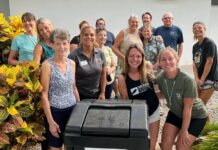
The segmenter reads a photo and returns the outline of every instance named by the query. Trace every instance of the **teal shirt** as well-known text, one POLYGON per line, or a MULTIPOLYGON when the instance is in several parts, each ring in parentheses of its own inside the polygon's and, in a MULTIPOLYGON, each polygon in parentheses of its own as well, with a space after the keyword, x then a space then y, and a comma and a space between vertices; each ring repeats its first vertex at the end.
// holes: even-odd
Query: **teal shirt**
POLYGON ((34 49, 37 42, 37 36, 30 36, 26 34, 22 34, 18 36, 13 39, 11 47, 11 50, 13 50, 17 52, 18 52, 18 59, 19 61, 23 61, 27 60, 28 61, 32 61, 34 56, 34 49))
POLYGON ((205 118, 207 115, 206 108, 201 99, 199 98, 198 97, 195 83, 189 76, 182 72, 179 72, 177 76, 173 79, 169 79, 162 73, 158 76, 157 81, 160 88, 167 101, 167 105, 168 107, 177 117, 182 118, 183 116, 184 98, 194 98, 194 103, 192 107, 192 111, 191 118, 205 118))
POLYGON ((46 43, 42 42, 40 42, 41 47, 42 45, 43 51, 43 57, 41 58, 41 62, 43 62, 43 61, 53 57, 54 55, 54 49, 53 51, 52 47, 48 46, 46 43))

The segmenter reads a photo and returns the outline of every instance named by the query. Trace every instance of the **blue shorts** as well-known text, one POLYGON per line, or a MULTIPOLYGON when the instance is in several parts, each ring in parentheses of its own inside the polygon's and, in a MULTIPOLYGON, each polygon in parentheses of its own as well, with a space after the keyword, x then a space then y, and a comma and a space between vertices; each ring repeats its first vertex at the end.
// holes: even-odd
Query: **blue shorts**
POLYGON ((45 123, 46 133, 48 138, 49 146, 56 147, 54 148, 58 148, 62 147, 63 143, 63 133, 64 135, 66 125, 69 118, 74 107, 75 106, 72 106, 64 109, 60 109, 52 107, 51 108, 51 113, 55 122, 58 124, 61 131, 61 133, 59 133, 59 138, 54 137, 50 132, 49 127, 49 123, 48 125, 47 119, 45 119, 45 123))
MULTIPOLYGON (((200 133, 203 129, 207 121, 207 117, 205 118, 195 118, 197 119, 191 118, 190 124, 188 130, 189 134, 194 135, 192 136, 198 137, 200 133)), ((166 123, 172 124, 173 125, 180 129, 181 129, 182 125, 182 119, 176 116, 173 112, 169 111, 166 119, 166 123)))

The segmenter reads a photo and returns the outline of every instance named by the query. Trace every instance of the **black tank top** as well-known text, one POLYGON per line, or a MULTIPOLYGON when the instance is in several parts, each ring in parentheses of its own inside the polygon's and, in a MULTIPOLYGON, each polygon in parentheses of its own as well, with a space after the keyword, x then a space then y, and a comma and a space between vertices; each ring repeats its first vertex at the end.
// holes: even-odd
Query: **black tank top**
POLYGON ((125 80, 128 94, 129 99, 135 100, 133 99, 141 100, 145 100, 148 106, 148 110, 149 116, 153 114, 158 107, 159 105, 159 100, 154 90, 153 84, 152 82, 148 80, 148 83, 141 84, 140 80, 132 80, 128 74, 125 80))

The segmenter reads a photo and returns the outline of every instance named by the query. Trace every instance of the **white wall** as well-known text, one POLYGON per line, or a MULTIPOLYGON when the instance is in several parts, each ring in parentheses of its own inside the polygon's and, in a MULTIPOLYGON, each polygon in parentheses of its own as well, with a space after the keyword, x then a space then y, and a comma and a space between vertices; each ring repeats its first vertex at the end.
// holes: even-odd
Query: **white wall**
POLYGON ((193 22, 198 20, 203 21, 207 25, 208 31, 208 36, 214 40, 218 45, 218 15, 218 7, 211 7, 211 0, 78 0, 80 1, 72 0, 14 0, 9 0, 10 4, 10 9, 11 15, 16 15, 24 12, 29 11, 35 14, 37 18, 43 17, 48 18, 52 21, 55 27, 60 27, 68 29, 71 32, 72 36, 77 35, 79 32, 78 25, 81 20, 87 20, 93 27, 95 24, 95 20, 102 16, 106 21, 107 25, 107 29, 111 31, 116 35, 119 31, 127 26, 127 21, 129 17, 132 13, 136 14, 140 17, 143 12, 148 11, 152 13, 153 17, 153 25, 156 26, 162 25, 161 17, 164 12, 169 11, 174 14, 174 24, 179 26, 183 30, 184 36, 184 49, 182 58, 180 64, 192 64, 192 46, 194 42, 193 40, 192 27, 193 22))

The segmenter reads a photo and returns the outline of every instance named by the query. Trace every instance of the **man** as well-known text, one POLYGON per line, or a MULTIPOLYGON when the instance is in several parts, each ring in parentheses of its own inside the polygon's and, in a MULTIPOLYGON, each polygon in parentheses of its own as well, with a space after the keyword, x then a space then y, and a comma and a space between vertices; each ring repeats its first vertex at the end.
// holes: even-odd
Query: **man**
MULTIPOLYGON (((150 25, 152 26, 152 33, 154 33, 155 29, 151 24, 152 18, 152 17, 151 13, 147 12, 146 12, 142 14, 142 18, 143 26, 150 25)), ((139 29, 141 32, 142 27, 139 29)))
MULTIPOLYGON (((80 44, 80 34, 78 35, 73 37, 73 38, 70 43, 70 52, 73 52, 77 47, 78 49, 78 47, 80 44)), ((82 29, 90 25, 89 24, 87 21, 84 20, 80 22, 79 27, 81 33, 82 29)))
POLYGON ((183 34, 180 28, 174 25, 173 24, 173 14, 169 12, 167 12, 162 16, 163 25, 155 29, 154 35, 161 35, 164 41, 164 43, 165 47, 169 46, 176 50, 178 54, 179 58, 181 58, 183 49, 183 34))
MULTIPOLYGON (((107 31, 107 40, 105 44, 105 45, 110 47, 111 49, 112 47, 112 46, 114 43, 115 37, 113 33, 109 31, 107 31)), ((96 29, 100 29, 98 28, 102 29, 106 29, 106 24, 104 19, 102 18, 100 18, 96 20, 96 29)))

